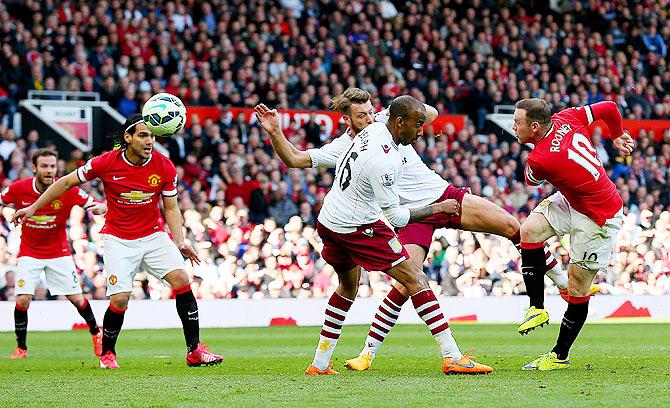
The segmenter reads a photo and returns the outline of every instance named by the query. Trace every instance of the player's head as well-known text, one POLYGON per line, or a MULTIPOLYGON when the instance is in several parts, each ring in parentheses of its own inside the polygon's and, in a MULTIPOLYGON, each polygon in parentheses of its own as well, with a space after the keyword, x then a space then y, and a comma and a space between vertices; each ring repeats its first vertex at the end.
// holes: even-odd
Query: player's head
POLYGON ((346 91, 340 95, 334 97, 331 104, 331 108, 343 115, 343 120, 352 130, 354 136, 368 125, 374 122, 374 109, 372 105, 370 93, 359 88, 350 87, 346 91))
POLYGON ((516 103, 512 128, 521 143, 536 143, 545 133, 551 122, 551 111, 546 101, 538 98, 522 99, 516 103))
POLYGON ((414 97, 408 95, 404 95, 396 98, 392 101, 389 110, 389 121, 387 125, 397 142, 404 145, 408 145, 414 143, 423 133, 423 126, 426 121, 426 110, 424 104, 414 97))
POLYGON ((152 153, 155 137, 145 124, 140 113, 136 113, 128 117, 123 126, 123 134, 121 140, 121 146, 134 156, 147 160, 152 153))
POLYGON ((42 148, 35 151, 32 157, 32 169, 39 183, 44 186, 48 186, 53 183, 57 172, 57 166, 58 156, 57 152, 47 148, 42 148))

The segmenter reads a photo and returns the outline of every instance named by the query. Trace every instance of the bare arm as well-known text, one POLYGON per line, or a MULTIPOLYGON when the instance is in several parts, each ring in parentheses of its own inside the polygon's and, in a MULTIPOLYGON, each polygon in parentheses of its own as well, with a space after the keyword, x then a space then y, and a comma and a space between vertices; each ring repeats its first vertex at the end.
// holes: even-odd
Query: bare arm
POLYGON ((288 167, 297 168, 308 168, 312 167, 312 162, 309 153, 298 149, 290 143, 282 132, 277 111, 275 109, 271 110, 263 104, 259 104, 254 109, 260 124, 263 128, 270 136, 273 148, 277 154, 288 167))
POLYGON ((182 230, 182 216, 178 204, 177 197, 175 196, 169 197, 163 196, 164 212, 165 220, 173 236, 173 240, 183 256, 189 259, 192 264, 195 263, 199 264, 200 260, 197 254, 190 244, 185 243, 182 230))
POLYGON ((448 214, 459 215, 460 210, 460 206, 455 199, 450 199, 437 203, 431 204, 420 208, 410 209, 410 214, 409 223, 420 221, 432 215, 440 213, 444 213, 448 214))
POLYGON ((19 210, 12 216, 12 222, 16 224, 23 223, 28 218, 32 216, 38 210, 61 196, 70 189, 83 183, 79 178, 76 170, 58 180, 47 188, 45 192, 41 194, 37 201, 28 207, 19 210))

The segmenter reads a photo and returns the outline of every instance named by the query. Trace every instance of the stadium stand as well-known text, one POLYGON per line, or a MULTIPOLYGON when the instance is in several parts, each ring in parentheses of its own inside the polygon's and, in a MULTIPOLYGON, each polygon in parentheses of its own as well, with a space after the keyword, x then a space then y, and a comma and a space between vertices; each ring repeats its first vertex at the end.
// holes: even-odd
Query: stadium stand
MULTIPOLYGON (((218 106, 222 112, 218 121, 194 120, 186 134, 163 141, 178 167, 180 200, 188 235, 206 262, 192 269, 195 292, 199 298, 324 297, 334 289, 335 273, 318 256, 320 244, 314 230, 315 216, 333 178, 327 170, 286 170, 259 128, 229 114, 230 107, 251 107, 260 101, 279 109, 328 109, 331 97, 354 85, 370 91, 378 109, 400 94, 410 94, 446 113, 467 114, 471 121, 464 129, 417 142, 417 151, 430 167, 457 186, 467 186, 514 214, 521 221, 552 188, 525 187, 522 172, 527 153, 520 145, 486 132, 485 116, 498 104, 509 104, 526 97, 546 98, 553 111, 603 100, 616 100, 626 119, 670 119, 670 73, 667 46, 670 36, 667 1, 631 1, 563 2, 567 8, 534 14, 524 1, 505 8, 492 1, 289 1, 239 0, 202 2, 188 13, 185 2, 29 1, 0 4, 0 140, 0 181, 3 187, 18 178, 30 177, 30 152, 50 143, 34 131, 22 136, 14 133, 13 112, 29 90, 95 91, 125 116, 138 111, 145 100, 160 90, 180 96, 189 106, 218 106)), ((605 294, 670 294, 670 211, 670 128, 661 134, 640 131, 636 153, 626 159, 617 154, 597 128, 593 137, 597 152, 624 198, 626 217, 613 267, 597 277, 605 294)), ((496 237, 449 230, 440 232, 433 243, 426 268, 433 287, 443 295, 472 297, 513 295, 525 291, 517 266, 521 258, 508 241, 496 237)), ((84 289, 91 298, 104 298, 105 277, 99 235, 103 220, 75 211, 71 217, 70 234, 84 289)), ((3 208, 0 245, 0 264, 10 271, 18 248, 18 232, 6 222, 11 209, 3 208)), ((294 123, 285 134, 300 148, 328 143, 330 136, 311 121, 302 127, 294 123)), ((171 298, 170 288, 146 275, 136 281, 134 298, 171 298)), ((364 275, 360 296, 383 296, 390 287, 385 275, 371 271, 364 275)), ((87 159, 77 150, 59 161, 61 173, 73 170, 87 159)), ((551 248, 567 262, 566 242, 554 241, 551 248)), ((12 299, 11 273, 0 298, 12 299)), ((85 187, 94 196, 103 197, 95 183, 85 187)), ((44 289, 35 298, 48 297, 44 289)))

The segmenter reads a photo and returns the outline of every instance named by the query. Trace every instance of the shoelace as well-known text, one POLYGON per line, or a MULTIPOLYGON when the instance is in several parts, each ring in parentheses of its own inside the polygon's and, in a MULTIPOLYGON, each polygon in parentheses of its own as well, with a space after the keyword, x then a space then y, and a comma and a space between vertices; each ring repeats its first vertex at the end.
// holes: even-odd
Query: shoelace
POLYGON ((475 351, 475 348, 470 348, 463 356, 462 358, 467 358, 471 360, 477 360, 477 358, 476 356, 472 356, 469 354, 475 351))

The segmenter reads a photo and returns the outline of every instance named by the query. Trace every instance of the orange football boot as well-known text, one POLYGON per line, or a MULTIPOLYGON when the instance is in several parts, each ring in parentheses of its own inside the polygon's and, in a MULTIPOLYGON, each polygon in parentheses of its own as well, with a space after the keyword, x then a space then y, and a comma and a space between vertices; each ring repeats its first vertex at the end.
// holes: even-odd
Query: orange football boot
POLYGON ((321 370, 316 367, 317 366, 311 365, 307 368, 307 369, 305 373, 307 375, 313 376, 322 375, 337 375, 341 374, 337 371, 333 369, 333 367, 332 362, 329 362, 328 366, 325 370, 321 370))
POLYGON ((10 359, 24 359, 28 357, 28 351, 27 349, 23 349, 17 346, 15 350, 15 352, 10 355, 10 359))
POLYGON ((442 363, 442 371, 446 374, 488 374, 494 371, 492 367, 473 361, 477 358, 469 355, 472 350, 469 350, 462 358, 457 361, 455 361, 449 357, 444 357, 442 363))

